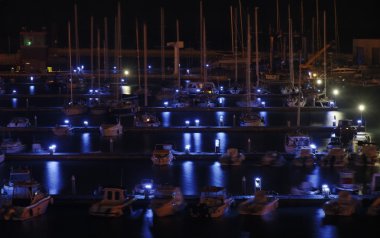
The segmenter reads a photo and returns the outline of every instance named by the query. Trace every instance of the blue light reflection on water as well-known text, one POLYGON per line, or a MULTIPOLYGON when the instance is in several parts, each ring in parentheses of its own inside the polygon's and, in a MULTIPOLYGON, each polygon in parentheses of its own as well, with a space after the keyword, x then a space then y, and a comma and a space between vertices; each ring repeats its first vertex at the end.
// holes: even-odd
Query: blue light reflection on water
POLYGON ((46 188, 48 192, 52 195, 55 195, 60 194, 63 184, 62 180, 63 180, 61 172, 60 163, 61 162, 55 161, 47 161, 46 164, 46 173, 42 174, 45 175, 44 181, 46 181, 46 188))
POLYGON ((197 188, 195 183, 193 182, 198 180, 196 171, 195 170, 195 166, 193 161, 183 161, 181 165, 182 169, 181 170, 181 175, 180 179, 181 183, 180 185, 182 189, 183 194, 186 195, 197 194, 198 189, 197 188))

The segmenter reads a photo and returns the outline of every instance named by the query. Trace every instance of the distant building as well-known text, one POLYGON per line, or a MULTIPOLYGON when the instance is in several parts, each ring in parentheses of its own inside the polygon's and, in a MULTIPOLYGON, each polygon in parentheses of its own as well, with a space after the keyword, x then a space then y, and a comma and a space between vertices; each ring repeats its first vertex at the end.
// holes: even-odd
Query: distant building
POLYGON ((47 35, 46 31, 32 32, 34 31, 21 31, 20 34, 20 61, 21 59, 20 65, 23 70, 27 72, 39 72, 42 70, 46 69, 46 65, 48 56, 48 47, 46 43, 46 35, 47 35))
POLYGON ((375 66, 375 65, 379 66, 380 64, 380 39, 353 39, 353 52, 354 64, 361 65, 375 66))

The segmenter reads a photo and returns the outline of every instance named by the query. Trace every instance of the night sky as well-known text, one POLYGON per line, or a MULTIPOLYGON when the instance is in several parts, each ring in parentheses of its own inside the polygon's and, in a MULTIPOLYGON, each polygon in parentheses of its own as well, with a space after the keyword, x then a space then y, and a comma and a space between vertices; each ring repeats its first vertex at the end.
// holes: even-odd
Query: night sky
MULTIPOLYGON (((56 39, 60 48, 67 45, 67 23, 70 20, 74 26, 74 2, 77 3, 79 23, 79 40, 81 47, 88 47, 90 36, 90 16, 94 16, 96 28, 103 29, 103 20, 106 16, 110 25, 108 30, 111 38, 114 34, 113 30, 118 0, 0 0, 0 51, 5 52, 9 51, 8 38, 12 41, 11 46, 12 50, 17 49, 18 41, 18 34, 22 27, 31 30, 37 31, 44 27, 49 31, 49 43, 56 39)), ((141 24, 145 22, 148 28, 149 48, 156 48, 160 47, 160 8, 163 7, 165 14, 165 37, 168 42, 176 39, 176 18, 180 22, 180 37, 185 43, 185 48, 199 48, 199 0, 139 0, 135 1, 127 0, 120 0, 122 10, 123 38, 123 47, 130 48, 135 47, 135 19, 141 24)), ((380 22, 380 14, 376 13, 375 0, 363 0, 354 2, 345 0, 336 0, 337 6, 338 31, 342 50, 351 51, 352 38, 380 38, 380 30, 378 26, 380 22)), ((230 49, 230 6, 238 7, 238 0, 203 0, 203 10, 206 22, 207 48, 212 49, 230 49)), ((275 27, 276 21, 276 0, 241 0, 243 14, 250 13, 253 27, 254 6, 258 6, 259 32, 262 41, 268 39, 270 26, 275 27)), ((280 0, 281 29, 287 31, 287 14, 289 3, 291 8, 293 23, 293 31, 300 32, 300 0, 280 0)), ((334 40, 334 23, 333 0, 319 0, 320 19, 320 30, 323 34, 323 11, 326 10, 327 22, 327 41, 334 40)), ((304 31, 307 36, 311 36, 311 23, 316 14, 315 7, 315 0, 304 0, 304 31)))

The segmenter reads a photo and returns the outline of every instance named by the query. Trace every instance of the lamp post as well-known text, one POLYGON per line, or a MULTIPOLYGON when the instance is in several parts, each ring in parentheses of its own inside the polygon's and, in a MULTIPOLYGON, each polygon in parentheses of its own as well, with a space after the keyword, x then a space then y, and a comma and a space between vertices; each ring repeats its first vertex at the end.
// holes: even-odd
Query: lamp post
POLYGON ((365 126, 364 128, 365 123, 363 123, 363 111, 365 110, 365 106, 362 104, 361 103, 358 107, 358 108, 360 112, 360 124, 359 126, 363 129, 365 130, 365 126))
POLYGON ((365 111, 365 106, 362 104, 361 103, 358 107, 358 108, 360 112, 361 117, 361 121, 363 121, 363 117, 362 117, 364 109, 365 111))
POLYGON ((339 90, 338 89, 334 89, 333 92, 334 105, 336 106, 336 98, 339 94, 339 90))

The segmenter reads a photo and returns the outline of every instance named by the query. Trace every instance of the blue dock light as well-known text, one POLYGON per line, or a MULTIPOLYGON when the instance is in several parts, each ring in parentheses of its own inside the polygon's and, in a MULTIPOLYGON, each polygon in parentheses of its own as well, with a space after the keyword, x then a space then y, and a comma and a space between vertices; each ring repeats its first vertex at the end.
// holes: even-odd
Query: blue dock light
POLYGON ((255 191, 261 190, 262 186, 261 182, 261 178, 257 177, 256 177, 254 182, 255 184, 255 191))
POLYGON ((198 126, 199 126, 200 120, 199 119, 195 119, 195 125, 198 126))
POLYGON ((67 119, 65 119, 64 122, 65 124, 69 124, 71 122, 67 119))
POLYGON ((328 185, 327 184, 323 184, 322 187, 322 195, 327 198, 328 196, 329 198, 330 193, 330 189, 328 185))
POLYGON ((188 144, 185 146, 185 153, 189 153, 190 151, 191 146, 188 144))
POLYGON ((186 120, 185 123, 187 127, 190 125, 190 121, 188 120, 186 120))
POLYGON ((51 154, 55 153, 56 147, 56 146, 57 145, 53 144, 49 146, 49 150, 50 154, 51 154))
POLYGON ((33 82, 34 78, 33 76, 30 76, 30 81, 33 82))
POLYGON ((362 124, 362 120, 359 119, 358 121, 357 119, 357 123, 360 127, 362 124))
POLYGON ((16 94, 17 92, 14 88, 12 91, 13 94, 16 94))
POLYGON ((266 103, 267 102, 263 101, 261 103, 262 107, 265 107, 266 103))
POLYGON ((88 121, 86 119, 84 122, 83 120, 83 124, 86 128, 88 125, 88 121))
POLYGON ((312 149, 312 153, 315 154, 316 152, 316 148, 317 148, 315 144, 311 144, 310 147, 312 149))
POLYGON ((164 104, 165 108, 168 107, 168 101, 165 101, 164 104))
POLYGON ((215 139, 215 153, 219 153, 220 151, 220 139, 215 139))

